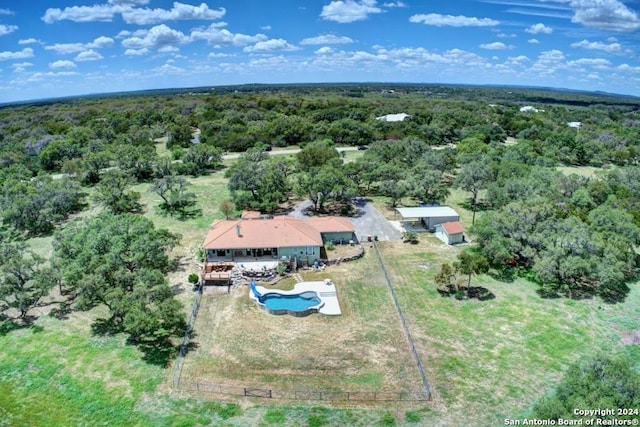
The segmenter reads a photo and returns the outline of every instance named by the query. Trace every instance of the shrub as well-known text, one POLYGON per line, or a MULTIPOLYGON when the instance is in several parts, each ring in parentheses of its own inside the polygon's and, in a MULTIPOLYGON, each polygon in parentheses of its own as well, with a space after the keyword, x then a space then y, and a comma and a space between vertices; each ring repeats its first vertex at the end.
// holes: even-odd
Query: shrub
POLYGON ((277 273, 282 276, 284 276, 286 273, 287 268, 286 264, 282 263, 279 263, 277 267, 277 273))
POLYGON ((329 251, 331 251, 335 250, 335 246, 334 242, 330 241, 325 244, 325 249, 329 251))
POLYGON ((198 283, 199 279, 199 278, 198 274, 194 273, 193 273, 189 275, 188 278, 189 283, 195 284, 198 283))
POLYGON ((417 233, 413 231, 409 231, 404 233, 404 242, 408 242, 412 244, 417 244, 419 241, 417 233))

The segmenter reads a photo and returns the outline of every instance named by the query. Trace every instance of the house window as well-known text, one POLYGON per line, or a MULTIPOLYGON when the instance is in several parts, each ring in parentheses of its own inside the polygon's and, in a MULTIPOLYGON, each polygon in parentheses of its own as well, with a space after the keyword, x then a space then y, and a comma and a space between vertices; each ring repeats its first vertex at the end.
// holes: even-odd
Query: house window
POLYGON ((311 246, 308 246, 307 249, 307 254, 310 255, 314 255, 315 253, 315 247, 311 246))
POLYGON ((278 254, 278 249, 276 248, 272 248, 272 252, 273 256, 277 256, 278 254))
POLYGON ((220 257, 224 257, 226 253, 226 251, 222 249, 223 250, 216 250, 216 255, 220 257))

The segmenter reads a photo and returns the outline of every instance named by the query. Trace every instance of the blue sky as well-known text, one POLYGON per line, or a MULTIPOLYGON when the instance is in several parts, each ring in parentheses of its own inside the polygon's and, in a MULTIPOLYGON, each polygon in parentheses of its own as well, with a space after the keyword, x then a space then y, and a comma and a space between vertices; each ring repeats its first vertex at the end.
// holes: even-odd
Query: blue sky
POLYGON ((389 0, 385 1, 367 0, 209 0, 203 1, 130 0, 7 0, 0 2, 0 102, 132 90, 251 83, 348 82, 400 82, 528 85, 604 91, 640 96, 640 0, 389 0))

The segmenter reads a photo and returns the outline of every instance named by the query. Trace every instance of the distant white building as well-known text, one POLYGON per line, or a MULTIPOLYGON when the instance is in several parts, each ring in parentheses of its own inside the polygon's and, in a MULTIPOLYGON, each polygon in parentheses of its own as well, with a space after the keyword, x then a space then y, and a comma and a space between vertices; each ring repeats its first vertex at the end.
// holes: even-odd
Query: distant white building
POLYGON ((378 120, 388 122, 396 122, 403 121, 407 118, 411 117, 411 116, 405 113, 399 113, 397 114, 388 114, 383 116, 377 117, 375 118, 378 120))
POLYGON ((524 106, 520 108, 520 112, 537 112, 541 111, 532 106, 524 106))
POLYGON ((576 121, 574 122, 568 122, 567 125, 568 127, 575 128, 580 128, 582 126, 582 122, 578 122, 576 121))

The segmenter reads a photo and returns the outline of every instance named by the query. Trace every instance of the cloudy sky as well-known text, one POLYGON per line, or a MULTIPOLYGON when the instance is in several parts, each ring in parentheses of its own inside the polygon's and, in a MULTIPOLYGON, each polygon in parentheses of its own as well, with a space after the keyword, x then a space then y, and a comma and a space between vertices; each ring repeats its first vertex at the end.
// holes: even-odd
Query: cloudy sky
POLYGON ((605 91, 640 96, 640 0, 307 0, 181 0, 0 0, 0 102, 130 90, 251 83, 340 82, 406 82, 529 85, 605 91))

